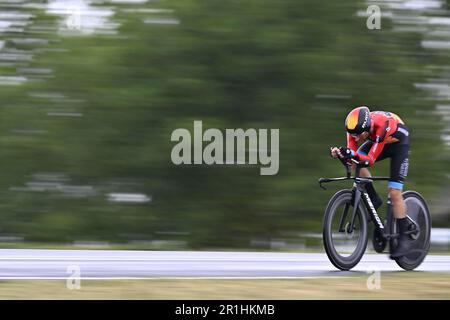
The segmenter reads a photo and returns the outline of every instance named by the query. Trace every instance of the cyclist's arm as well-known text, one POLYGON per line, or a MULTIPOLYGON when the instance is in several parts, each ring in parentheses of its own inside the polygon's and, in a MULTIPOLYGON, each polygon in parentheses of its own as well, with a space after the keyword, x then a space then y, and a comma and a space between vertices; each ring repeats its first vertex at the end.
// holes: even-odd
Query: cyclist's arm
POLYGON ((351 149, 356 155, 357 147, 357 143, 354 137, 352 137, 348 132, 347 135, 347 148, 351 149))
POLYGON ((373 165, 378 157, 381 153, 386 143, 386 139, 389 135, 390 131, 389 122, 386 122, 384 126, 380 127, 381 128, 376 131, 376 135, 375 142, 372 146, 367 155, 362 154, 357 152, 355 155, 355 158, 360 161, 369 161, 370 166, 374 166, 373 165))
MULTIPOLYGON (((360 161, 369 161, 370 166, 374 166, 373 165, 378 157, 382 151, 386 143, 385 141, 380 141, 382 142, 377 142, 373 144, 368 154, 366 155, 357 152, 355 155, 355 158, 360 161)), ((378 136, 377 139, 378 141, 378 136)))

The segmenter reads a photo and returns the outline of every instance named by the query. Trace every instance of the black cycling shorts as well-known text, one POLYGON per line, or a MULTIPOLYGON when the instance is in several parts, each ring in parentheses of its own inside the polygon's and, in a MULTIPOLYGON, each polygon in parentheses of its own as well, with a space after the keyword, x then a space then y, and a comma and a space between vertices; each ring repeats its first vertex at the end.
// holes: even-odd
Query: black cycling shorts
MULTIPOLYGON (((409 158, 409 131, 405 125, 399 124, 397 130, 392 136, 393 137, 398 139, 400 141, 389 144, 385 144, 384 148, 379 156, 376 160, 376 162, 389 158, 391 159, 390 170, 390 178, 388 186, 390 188, 398 189, 402 190, 403 188, 404 182, 408 172, 409 158)), ((374 143, 373 141, 367 141, 359 147, 358 152, 362 154, 367 155, 374 143)))

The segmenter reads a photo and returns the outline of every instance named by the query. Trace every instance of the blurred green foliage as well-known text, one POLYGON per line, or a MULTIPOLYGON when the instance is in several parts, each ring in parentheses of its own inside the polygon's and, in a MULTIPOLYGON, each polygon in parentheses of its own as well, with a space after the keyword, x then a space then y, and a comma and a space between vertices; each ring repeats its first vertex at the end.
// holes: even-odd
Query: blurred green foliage
MULTIPOLYGON (((187 241, 190 247, 249 247, 251 239, 284 238, 299 231, 320 232, 323 211, 332 192, 351 184, 337 184, 324 191, 317 187, 318 177, 344 175, 343 166, 329 158, 328 147, 345 144, 344 120, 347 112, 357 105, 366 104, 373 110, 387 110, 399 114, 411 130, 411 154, 408 187, 424 194, 431 202, 440 200, 439 190, 448 185, 448 152, 440 138, 443 127, 440 117, 434 113, 436 101, 428 92, 413 85, 439 75, 431 66, 449 63, 449 55, 434 55, 419 45, 423 36, 416 32, 394 32, 391 20, 383 19, 382 30, 367 30, 365 17, 356 16, 357 11, 365 11, 367 4, 354 0, 327 1, 307 0, 227 1, 172 0, 142 4, 142 8, 170 9, 174 11, 129 11, 126 5, 116 4, 114 20, 121 23, 116 35, 60 35, 57 31, 57 18, 35 9, 35 24, 50 25, 55 30, 38 36, 49 41, 30 63, 33 67, 52 69, 52 76, 15 86, 0 86, 1 151, 0 208, 0 234, 23 234, 28 241, 107 240, 116 242, 159 239, 187 241), (204 128, 280 128, 280 170, 277 176, 260 176, 257 166, 174 166, 170 159, 172 131, 177 128, 193 129, 193 120, 202 120, 204 128), (153 201, 135 204, 110 202, 107 195, 114 192, 147 194, 153 201), (151 19, 172 19, 170 23, 143 23, 151 19), (67 112, 73 116, 50 116, 67 112), (34 130, 32 134, 17 129, 34 130)), ((388 162, 376 166, 373 174, 388 175, 388 162)), ((436 217, 437 225, 448 224, 448 215, 436 217)), ((26 39, 36 34, 25 32, 13 36, 26 39)), ((15 71, 5 64, 0 70, 4 74, 15 71)), ((35 52, 40 46, 25 46, 20 49, 35 52)), ((386 184, 377 187, 385 195, 386 184)))

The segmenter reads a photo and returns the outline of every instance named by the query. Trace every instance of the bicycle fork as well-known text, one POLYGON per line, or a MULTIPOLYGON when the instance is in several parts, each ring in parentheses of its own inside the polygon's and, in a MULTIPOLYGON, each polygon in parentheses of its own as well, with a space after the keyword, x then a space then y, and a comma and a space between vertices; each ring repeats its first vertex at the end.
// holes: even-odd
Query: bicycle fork
POLYGON ((353 198, 351 202, 353 203, 353 208, 351 217, 350 224, 346 224, 345 222, 347 218, 350 205, 350 203, 346 203, 344 209, 344 211, 341 217, 339 227, 339 232, 343 232, 352 233, 354 229, 355 219, 356 221, 356 215, 358 208, 359 203, 361 200, 361 192, 359 188, 355 188, 353 194, 353 198))
MULTIPOLYGON (((349 205, 348 203, 345 205, 344 212, 341 218, 339 228, 340 233, 345 231, 349 233, 353 232, 357 212, 361 198, 369 213, 369 217, 375 222, 375 226, 383 236, 390 235, 390 230, 386 230, 385 226, 378 215, 368 194, 364 188, 357 184, 354 190, 352 202, 353 203, 353 207, 350 225, 348 225, 346 231, 344 224, 346 220, 348 213, 349 205)), ((392 220, 392 206, 388 198, 388 219, 391 218, 392 220)), ((390 223, 387 224, 390 226, 390 223)))

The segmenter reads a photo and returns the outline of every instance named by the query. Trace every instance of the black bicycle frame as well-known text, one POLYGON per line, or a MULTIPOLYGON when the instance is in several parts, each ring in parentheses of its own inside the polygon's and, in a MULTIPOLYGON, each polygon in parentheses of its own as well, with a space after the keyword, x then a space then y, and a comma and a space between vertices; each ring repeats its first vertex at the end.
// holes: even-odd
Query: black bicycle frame
POLYGON ((369 180, 377 179, 375 180, 387 180, 390 178, 378 177, 374 177, 367 179, 355 178, 355 186, 353 190, 354 195, 352 200, 353 204, 353 211, 352 216, 351 223, 349 227, 349 232, 354 230, 353 229, 356 217, 356 213, 360 202, 362 201, 368 213, 370 218, 373 222, 375 227, 383 237, 387 239, 393 236, 390 229, 391 224, 392 220, 392 205, 389 197, 388 199, 387 206, 388 210, 386 216, 386 226, 383 222, 377 212, 366 190, 365 184, 369 183, 373 183, 369 180))
POLYGON ((339 228, 340 232, 346 232, 350 233, 353 232, 358 208, 361 200, 366 208, 370 218, 373 222, 375 227, 384 238, 389 239, 398 236, 398 234, 392 234, 391 230, 393 215, 392 210, 392 206, 389 195, 388 198, 387 205, 386 226, 382 221, 377 212, 366 190, 366 184, 371 183, 374 181, 386 181, 390 179, 389 177, 375 177, 365 178, 359 177, 360 168, 368 166, 368 162, 361 163, 355 160, 351 161, 356 165, 355 176, 351 177, 351 169, 349 165, 342 160, 340 161, 346 166, 347 172, 347 176, 338 178, 323 178, 319 179, 319 184, 321 188, 325 189, 321 184, 335 181, 354 180, 355 184, 353 188, 353 194, 352 201, 353 207, 350 225, 345 229, 344 223, 347 217, 350 205, 349 203, 345 204, 344 211, 340 221, 339 228))

